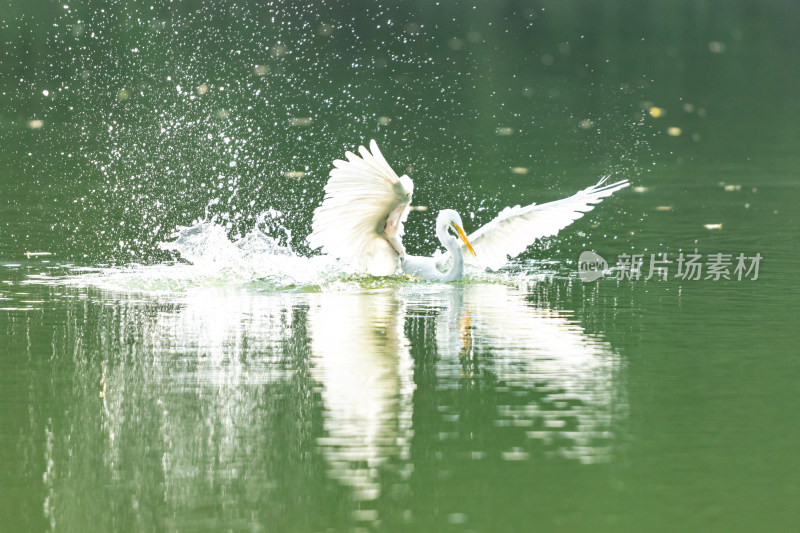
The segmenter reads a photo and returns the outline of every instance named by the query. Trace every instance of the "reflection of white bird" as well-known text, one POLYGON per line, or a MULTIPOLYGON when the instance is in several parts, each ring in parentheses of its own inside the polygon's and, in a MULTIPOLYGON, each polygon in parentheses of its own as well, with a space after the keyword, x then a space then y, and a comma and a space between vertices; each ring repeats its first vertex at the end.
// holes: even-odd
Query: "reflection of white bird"
POLYGON ((325 188, 325 200, 314 212, 313 231, 307 238, 312 249, 321 248, 327 254, 353 261, 358 267, 375 275, 392 275, 400 266, 405 273, 431 279, 450 281, 462 279, 464 261, 470 261, 484 268, 499 269, 511 258, 516 257, 537 239, 555 234, 590 210, 604 198, 629 185, 627 179, 606 186, 606 179, 567 198, 539 205, 517 206, 504 208, 496 218, 467 237, 464 232, 460 216, 454 210, 442 210, 437 218, 436 233, 447 252, 433 257, 408 256, 402 243, 403 223, 407 218, 413 190, 413 181, 407 176, 397 177, 372 139, 369 151, 362 146, 358 148, 361 157, 346 151, 347 161, 336 160, 325 188), (452 259, 449 269, 444 272, 439 269, 452 259), (473 256, 464 253, 465 247, 473 256))
POLYGON ((323 426, 325 433, 317 442, 328 465, 330 474, 354 490, 353 496, 359 500, 374 500, 380 495, 382 486, 381 466, 390 459, 395 468, 399 463, 398 458, 407 459, 413 434, 411 430, 414 364, 409 352, 409 343, 404 332, 406 313, 403 302, 392 292, 333 292, 309 295, 308 329, 312 356, 311 374, 320 386, 320 393, 324 406, 323 426))

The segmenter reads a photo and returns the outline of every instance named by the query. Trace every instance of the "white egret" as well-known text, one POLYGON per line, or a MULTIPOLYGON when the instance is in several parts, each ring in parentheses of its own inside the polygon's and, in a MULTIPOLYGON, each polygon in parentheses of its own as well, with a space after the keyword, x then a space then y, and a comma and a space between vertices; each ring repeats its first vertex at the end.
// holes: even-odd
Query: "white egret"
POLYGON ((393 275, 400 269, 407 274, 435 280, 452 281, 462 279, 465 261, 495 270, 521 253, 538 239, 553 235, 589 211, 604 198, 629 185, 626 179, 606 186, 606 178, 568 198, 542 204, 507 207, 493 220, 467 237, 460 216, 453 210, 441 210, 437 218, 436 234, 446 251, 428 258, 406 254, 402 239, 413 192, 413 182, 407 175, 397 177, 372 139, 369 150, 359 146, 360 156, 346 151, 347 161, 336 159, 325 189, 325 199, 315 211, 308 241, 312 249, 321 248, 324 253, 353 262, 357 267, 374 275, 393 275), (449 262, 449 269, 442 270, 449 262))

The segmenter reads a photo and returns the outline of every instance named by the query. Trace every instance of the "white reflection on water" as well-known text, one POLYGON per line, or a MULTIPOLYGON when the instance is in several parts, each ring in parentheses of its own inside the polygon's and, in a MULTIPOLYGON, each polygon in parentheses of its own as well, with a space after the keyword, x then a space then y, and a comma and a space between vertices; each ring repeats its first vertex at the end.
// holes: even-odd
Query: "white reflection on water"
MULTIPOLYGON (((490 371, 499 385, 495 390, 515 396, 535 393, 535 401, 521 402, 517 399, 506 404, 498 403, 495 422, 498 427, 510 426, 527 428, 527 438, 541 441, 548 453, 589 463, 611 460, 612 423, 627 412, 624 388, 620 383, 620 365, 618 355, 605 340, 587 333, 567 312, 538 307, 526 301, 524 292, 504 284, 476 284, 462 288, 448 287, 422 305, 437 306, 441 309, 436 321, 436 341, 440 360, 436 373, 444 387, 457 387, 480 369, 490 371), (491 357, 476 357, 480 353, 491 354, 491 357)), ((527 458, 524 443, 515 443, 503 458, 527 458)))
POLYGON ((403 303, 391 289, 372 293, 330 293, 316 295, 309 313, 309 325, 312 341, 313 359, 312 374, 321 387, 325 413, 324 421, 325 435, 317 440, 328 463, 332 475, 353 489, 355 497, 360 500, 375 500, 379 495, 378 469, 391 455, 407 461, 411 442, 411 422, 413 385, 413 364, 409 352, 409 343, 404 334, 405 311, 403 303))
MULTIPOLYGON (((195 288, 169 297, 76 289, 80 308, 68 322, 63 351, 73 350, 74 382, 83 384, 83 398, 73 409, 76 431, 93 427, 93 398, 100 396, 103 431, 89 446, 101 447, 103 469, 112 484, 148 487, 128 502, 137 508, 163 505, 173 527, 197 526, 197 506, 215 514, 219 526, 265 521, 264 495, 300 500, 304 491, 321 490, 313 461, 357 502, 375 501, 385 496, 387 475, 401 484, 431 464, 415 462, 412 452, 419 428, 413 427, 415 409, 439 413, 435 429, 441 441, 465 439, 461 448, 472 446, 464 433, 476 430, 459 426, 459 406, 442 397, 435 406, 417 398, 422 367, 433 361, 436 393, 451 390, 473 395, 472 386, 482 380, 489 385, 479 393, 493 395, 492 432, 483 442, 497 443, 470 450, 474 459, 515 460, 554 456, 588 463, 613 459, 614 428, 627 412, 618 356, 607 342, 585 332, 569 313, 541 308, 527 301, 525 288, 499 284, 450 284, 401 283, 393 287, 366 289, 344 284, 348 290, 313 293, 261 292, 253 288, 195 288), (206 508, 226 493, 232 505, 206 508), (251 515, 234 504, 252 502, 251 515), (100 381, 87 382, 87 377, 100 373, 100 381)), ((71 453, 70 434, 62 442, 67 449, 52 452, 57 477, 66 493, 79 489, 86 462, 71 453)), ((55 522, 59 503, 69 500, 57 494, 48 497, 48 517, 55 522)), ((361 508, 355 520, 377 519, 376 512, 361 508)), ((273 511, 285 513, 285 502, 273 511)))

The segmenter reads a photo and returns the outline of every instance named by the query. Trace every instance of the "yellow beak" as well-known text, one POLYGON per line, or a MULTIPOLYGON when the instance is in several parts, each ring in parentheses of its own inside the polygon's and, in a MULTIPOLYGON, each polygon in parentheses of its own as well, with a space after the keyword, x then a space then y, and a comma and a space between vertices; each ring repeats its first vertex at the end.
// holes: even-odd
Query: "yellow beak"
POLYGON ((459 225, 452 221, 451 220, 450 224, 456 231, 466 246, 470 253, 474 256, 477 256, 472 246, 463 230, 459 225))

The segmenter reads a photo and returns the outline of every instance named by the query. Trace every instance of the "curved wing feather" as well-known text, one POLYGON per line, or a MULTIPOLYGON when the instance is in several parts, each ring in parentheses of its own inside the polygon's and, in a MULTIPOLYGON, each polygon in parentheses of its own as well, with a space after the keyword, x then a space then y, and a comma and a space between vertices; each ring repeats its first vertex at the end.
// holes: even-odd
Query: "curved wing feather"
POLYGON ((407 217, 413 191, 413 182, 406 176, 398 177, 383 157, 375 141, 371 139, 369 152, 363 145, 359 147, 360 156, 346 151, 346 160, 336 160, 325 188, 325 198, 313 215, 312 232, 307 239, 312 249, 321 248, 324 253, 353 261, 358 267, 375 275, 388 275, 394 273, 399 265, 399 256, 405 253, 402 242, 404 232, 403 223, 407 217))
POLYGON ((607 175, 595 185, 587 188, 567 198, 543 204, 533 204, 523 207, 518 206, 504 208, 496 218, 469 235, 469 239, 476 253, 474 257, 464 251, 464 261, 495 270, 501 268, 509 259, 517 256, 538 239, 554 235, 589 211, 604 198, 629 185, 628 179, 606 185, 607 175))

